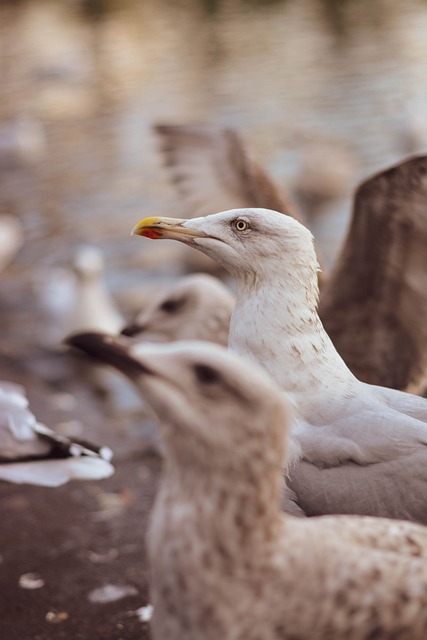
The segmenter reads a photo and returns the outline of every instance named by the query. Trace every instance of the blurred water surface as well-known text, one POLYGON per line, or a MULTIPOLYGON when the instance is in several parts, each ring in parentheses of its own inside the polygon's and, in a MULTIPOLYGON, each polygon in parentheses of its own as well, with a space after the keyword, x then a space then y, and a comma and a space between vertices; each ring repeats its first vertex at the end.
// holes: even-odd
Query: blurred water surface
MULTIPOLYGON (((25 290, 43 268, 66 265, 77 242, 90 241, 106 250, 110 284, 117 293, 127 283, 154 277, 152 272, 143 272, 139 264, 148 244, 128 235, 138 218, 158 214, 177 215, 185 213, 165 175, 151 127, 155 122, 204 122, 238 129, 252 152, 282 184, 291 183, 300 163, 302 147, 317 140, 340 144, 354 159, 354 182, 411 152, 427 150, 427 2, 420 0, 342 0, 295 0, 268 2, 187 0, 173 1, 35 0, 0 4, 0 213, 13 213, 23 221, 27 240, 14 265, 3 274, 3 299, 25 298, 25 290)), ((347 226, 350 190, 337 206, 312 223, 321 243, 333 238, 333 254, 347 226)))

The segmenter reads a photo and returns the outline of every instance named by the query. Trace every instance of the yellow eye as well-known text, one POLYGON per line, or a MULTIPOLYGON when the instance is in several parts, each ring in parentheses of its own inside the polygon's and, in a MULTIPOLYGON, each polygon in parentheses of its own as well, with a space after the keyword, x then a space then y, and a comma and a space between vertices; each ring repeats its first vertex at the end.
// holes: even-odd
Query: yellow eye
POLYGON ((241 232, 247 230, 249 227, 249 225, 245 220, 241 219, 237 219, 235 222, 235 226, 236 230, 241 232))

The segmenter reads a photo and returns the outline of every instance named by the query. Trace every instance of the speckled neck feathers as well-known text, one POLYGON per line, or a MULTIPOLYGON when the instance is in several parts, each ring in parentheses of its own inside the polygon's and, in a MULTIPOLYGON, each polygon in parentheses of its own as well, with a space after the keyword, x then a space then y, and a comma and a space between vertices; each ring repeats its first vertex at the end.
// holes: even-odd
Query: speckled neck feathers
POLYGON ((231 321, 229 340, 230 348, 261 364, 273 377, 284 390, 291 394, 298 394, 322 388, 322 393, 330 391, 336 393, 337 387, 347 388, 357 382, 339 355, 325 331, 317 313, 318 290, 317 279, 318 266, 313 246, 306 246, 306 255, 288 253, 269 260, 267 265, 258 273, 256 279, 247 277, 244 273, 236 274, 237 286, 237 302, 231 321))

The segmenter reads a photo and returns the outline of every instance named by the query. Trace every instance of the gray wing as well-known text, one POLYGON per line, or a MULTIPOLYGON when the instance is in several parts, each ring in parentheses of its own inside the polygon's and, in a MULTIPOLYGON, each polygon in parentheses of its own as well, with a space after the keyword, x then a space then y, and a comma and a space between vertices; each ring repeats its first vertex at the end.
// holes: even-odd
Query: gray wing
POLYGON ((285 196, 273 181, 261 167, 248 157, 242 141, 235 131, 228 129, 219 129, 202 125, 158 125, 153 128, 161 139, 163 155, 172 180, 189 209, 189 217, 236 208, 253 207, 261 207, 287 213, 293 215, 292 208, 285 196))
POLYGON ((288 485, 284 483, 283 492, 282 503, 282 507, 283 511, 295 517, 302 518, 306 515, 298 503, 297 497, 295 493, 288 485))
POLYGON ((396 460, 380 462, 364 466, 349 462, 330 468, 320 468, 306 461, 299 462, 290 470, 288 484, 290 488, 296 495, 298 504, 308 516, 328 514, 354 514, 385 517, 417 521, 427 524, 427 447, 396 460))
POLYGON ((419 393, 424 387, 427 376, 427 252, 427 156, 414 157, 361 183, 355 194, 353 216, 347 238, 338 261, 329 278, 322 288, 319 312, 322 320, 338 351, 354 374, 360 379, 370 383, 419 393))
POLYGON ((395 410, 412 417, 425 423, 427 423, 427 399, 410 393, 375 385, 366 385, 366 387, 385 403, 388 406, 395 410))

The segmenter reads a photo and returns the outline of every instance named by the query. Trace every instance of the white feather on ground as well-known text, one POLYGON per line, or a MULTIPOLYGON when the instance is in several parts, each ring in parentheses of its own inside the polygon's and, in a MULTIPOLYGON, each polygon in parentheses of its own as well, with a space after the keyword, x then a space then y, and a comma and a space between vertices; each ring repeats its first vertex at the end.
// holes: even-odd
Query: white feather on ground
POLYGON ((296 493, 299 505, 307 515, 334 513, 353 513, 427 521, 427 400, 401 392, 366 384, 355 378, 339 355, 325 331, 317 313, 318 293, 317 271, 318 267, 310 232, 293 218, 276 212, 260 209, 239 209, 190 220, 150 218, 140 222, 133 232, 155 238, 173 238, 189 244, 215 259, 235 277, 237 285, 237 299, 231 322, 229 344, 232 349, 263 366, 289 396, 295 409, 292 437, 292 458, 288 467, 289 485, 296 493))
POLYGON ((411 523, 372 518, 338 516, 300 520, 279 513, 283 463, 290 420, 288 402, 265 371, 216 345, 196 342, 131 346, 105 335, 91 333, 73 336, 68 343, 125 373, 150 402, 160 419, 160 434, 164 444, 166 461, 146 540, 151 568, 150 596, 154 607, 151 630, 154 640, 166 638, 215 640, 219 638, 276 640, 350 638, 354 640, 402 638, 424 640, 427 633, 427 528, 411 523))
POLYGON ((73 479, 102 479, 110 476, 115 471, 110 463, 111 451, 105 447, 100 449, 86 443, 74 442, 60 435, 38 422, 28 407, 28 402, 23 387, 13 383, 0 381, 0 480, 21 484, 25 483, 50 487, 59 486, 73 479))

